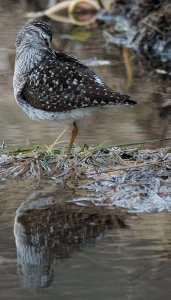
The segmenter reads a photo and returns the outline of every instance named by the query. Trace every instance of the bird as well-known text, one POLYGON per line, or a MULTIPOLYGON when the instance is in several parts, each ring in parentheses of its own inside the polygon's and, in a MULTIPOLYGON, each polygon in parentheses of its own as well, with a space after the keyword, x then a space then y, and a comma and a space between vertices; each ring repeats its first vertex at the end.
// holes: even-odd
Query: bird
POLYGON ((14 73, 13 82, 14 95, 17 102, 26 114, 33 120, 42 120, 46 119, 73 123, 73 128, 71 138, 68 147, 68 155, 69 155, 78 132, 77 120, 90 114, 93 110, 104 107, 133 106, 137 103, 129 96, 121 94, 114 91, 106 85, 100 77, 84 63, 68 54, 55 50, 52 46, 52 29, 50 25, 40 19, 35 19, 25 24, 19 31, 16 40, 16 52, 14 73))

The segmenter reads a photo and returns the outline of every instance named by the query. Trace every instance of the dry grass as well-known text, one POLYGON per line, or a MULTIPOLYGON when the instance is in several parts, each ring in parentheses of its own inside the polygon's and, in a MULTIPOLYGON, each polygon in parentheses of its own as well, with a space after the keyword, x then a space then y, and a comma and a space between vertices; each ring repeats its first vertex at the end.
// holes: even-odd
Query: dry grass
POLYGON ((62 181, 66 187, 77 192, 82 190, 81 196, 73 198, 71 201, 83 206, 92 203, 92 205, 110 207, 117 205, 140 211, 163 210, 170 210, 171 204, 171 183, 170 179, 171 171, 171 147, 152 150, 141 150, 137 148, 133 148, 121 149, 117 147, 106 147, 108 148, 92 147, 83 149, 76 147, 73 151, 73 155, 67 158, 65 148, 56 148, 54 145, 47 148, 41 148, 35 147, 28 149, 19 149, 7 154, 2 154, 0 160, 0 178, 2 181, 10 179, 32 179, 34 183, 38 184, 43 180, 51 180, 57 184, 62 181))

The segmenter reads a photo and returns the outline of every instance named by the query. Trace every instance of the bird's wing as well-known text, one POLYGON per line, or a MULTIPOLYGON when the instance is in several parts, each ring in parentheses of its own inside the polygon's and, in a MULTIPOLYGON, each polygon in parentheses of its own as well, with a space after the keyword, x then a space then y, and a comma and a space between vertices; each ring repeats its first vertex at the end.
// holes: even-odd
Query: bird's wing
POLYGON ((55 50, 54 52, 55 56, 57 59, 57 60, 62 62, 63 63, 67 63, 65 62, 69 63, 73 64, 73 63, 86 69, 88 69, 88 66, 84 64, 84 63, 77 59, 65 53, 59 52, 55 50))
POLYGON ((111 104, 115 105, 128 104, 135 104, 128 96, 115 93, 103 83, 97 75, 85 65, 73 58, 65 54, 56 52, 56 57, 48 57, 37 67, 33 69, 23 89, 22 96, 28 103, 34 107, 45 111, 58 112, 63 112, 78 108, 100 106, 111 104))

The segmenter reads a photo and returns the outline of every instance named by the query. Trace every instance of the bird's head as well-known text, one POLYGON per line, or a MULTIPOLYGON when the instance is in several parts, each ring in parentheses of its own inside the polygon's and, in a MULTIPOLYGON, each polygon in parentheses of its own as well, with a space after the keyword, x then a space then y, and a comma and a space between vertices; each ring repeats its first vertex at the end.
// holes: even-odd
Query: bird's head
POLYGON ((49 25, 46 23, 40 20, 34 20, 32 21, 27 23, 22 27, 17 36, 16 45, 16 50, 20 52, 20 51, 24 51, 24 49, 33 49, 34 52, 35 50, 42 51, 49 51, 51 48, 52 35, 52 31, 49 25))

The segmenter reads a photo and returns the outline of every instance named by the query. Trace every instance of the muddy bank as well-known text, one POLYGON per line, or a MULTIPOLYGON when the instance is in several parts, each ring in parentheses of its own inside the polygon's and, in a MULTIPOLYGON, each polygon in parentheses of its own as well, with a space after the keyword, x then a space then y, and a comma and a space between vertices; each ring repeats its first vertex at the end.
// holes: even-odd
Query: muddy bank
POLYGON ((171 69, 171 31, 170 27, 171 21, 171 5, 169 0, 161 1, 143 0, 139 0, 125 1, 117 0, 115 4, 115 9, 113 14, 113 18, 108 23, 108 28, 106 28, 105 35, 106 39, 109 43, 113 43, 119 45, 126 46, 135 50, 136 52, 141 53, 145 64, 150 67, 158 69, 162 68, 166 73, 170 73, 171 69))
POLYGON ((59 149, 51 149, 51 153, 46 151, 34 149, 32 152, 24 154, 24 151, 14 155, 9 155, 5 154, 1 156, 0 165, 0 176, 2 184, 9 180, 16 180, 30 179, 34 185, 39 185, 42 180, 49 180, 58 187, 60 186, 65 190, 73 191, 69 202, 82 206, 92 205, 109 208, 117 206, 138 212, 167 211, 171 211, 171 184, 170 180, 171 170, 171 147, 149 150, 141 150, 137 148, 129 149, 122 149, 114 147, 109 147, 104 149, 91 148, 83 151, 79 148, 75 150, 74 154, 68 159, 65 154, 60 153, 59 149))

